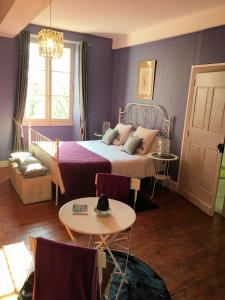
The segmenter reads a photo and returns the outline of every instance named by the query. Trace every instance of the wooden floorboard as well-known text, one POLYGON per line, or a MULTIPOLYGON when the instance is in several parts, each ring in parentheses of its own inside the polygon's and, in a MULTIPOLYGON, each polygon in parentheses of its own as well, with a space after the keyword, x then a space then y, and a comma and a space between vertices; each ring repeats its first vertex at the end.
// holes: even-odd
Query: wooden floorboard
MULTIPOLYGON (((133 233, 133 253, 152 267, 164 280, 173 299, 176 300, 225 300, 225 219, 216 214, 214 217, 210 217, 178 195, 174 194, 163 188, 158 188, 155 195, 154 201, 159 204, 159 208, 145 212, 138 213, 133 233)), ((7 168, 0 168, 0 246, 23 241, 27 242, 28 235, 41 236, 61 241, 70 241, 64 228, 58 219, 58 208, 50 201, 29 205, 23 205, 11 186, 9 181, 7 168)), ((87 238, 82 236, 78 236, 78 242, 86 246, 87 238)))

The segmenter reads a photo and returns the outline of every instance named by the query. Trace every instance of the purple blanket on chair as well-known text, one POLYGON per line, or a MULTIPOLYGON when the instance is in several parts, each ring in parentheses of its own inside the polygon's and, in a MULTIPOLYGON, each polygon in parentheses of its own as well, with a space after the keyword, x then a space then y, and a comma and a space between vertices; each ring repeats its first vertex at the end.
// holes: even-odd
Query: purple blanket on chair
POLYGON ((33 300, 71 300, 73 299, 92 300, 96 299, 97 286, 98 282, 97 263, 97 250, 89 248, 85 248, 53 241, 42 238, 37 238, 37 242, 35 260, 34 289, 33 290, 33 300))
POLYGON ((98 175, 97 181, 96 194, 98 197, 102 194, 107 194, 109 198, 115 199, 123 202, 128 203, 129 202, 129 198, 130 186, 131 178, 129 177, 116 175, 100 173, 98 175))
POLYGON ((59 166, 65 190, 66 198, 67 201, 78 198, 89 196, 95 196, 95 173, 111 173, 111 165, 110 161, 95 153, 83 147, 79 144, 75 142, 61 142, 59 150, 59 166))

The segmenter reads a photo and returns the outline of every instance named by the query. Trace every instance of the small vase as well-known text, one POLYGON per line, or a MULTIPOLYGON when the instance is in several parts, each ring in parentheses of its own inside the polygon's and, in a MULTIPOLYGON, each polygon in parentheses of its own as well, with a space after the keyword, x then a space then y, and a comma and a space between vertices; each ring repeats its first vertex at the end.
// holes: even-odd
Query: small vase
POLYGON ((109 210, 109 205, 108 196, 105 194, 101 194, 98 200, 97 207, 98 210, 101 211, 105 211, 109 210))

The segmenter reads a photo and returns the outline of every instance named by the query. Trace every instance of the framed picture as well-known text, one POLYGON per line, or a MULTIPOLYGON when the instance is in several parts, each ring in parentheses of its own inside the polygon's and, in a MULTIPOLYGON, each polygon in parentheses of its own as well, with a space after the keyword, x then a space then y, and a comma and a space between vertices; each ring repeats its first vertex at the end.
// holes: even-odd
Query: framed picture
POLYGON ((137 96, 138 99, 142 99, 151 100, 153 99, 154 81, 155 75, 155 71, 156 61, 154 60, 150 60, 146 61, 142 61, 139 63, 138 74, 137 96))

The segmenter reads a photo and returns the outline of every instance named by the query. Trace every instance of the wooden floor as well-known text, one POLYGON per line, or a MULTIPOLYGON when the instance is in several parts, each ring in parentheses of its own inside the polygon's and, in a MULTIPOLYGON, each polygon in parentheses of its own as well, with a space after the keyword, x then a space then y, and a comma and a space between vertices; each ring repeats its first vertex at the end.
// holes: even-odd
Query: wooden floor
MULTIPOLYGON (((162 188, 156 190, 155 200, 159 205, 159 209, 151 210, 146 212, 138 213, 133 235, 133 244, 134 254, 150 265, 164 280, 173 299, 192 300, 221 300, 225 299, 225 219, 216 214, 213 218, 205 214, 181 197, 162 188)), ((20 201, 9 182, 7 168, 0 168, 0 246, 22 241, 27 241, 28 235, 38 236, 42 236, 61 241, 69 241, 68 236, 64 228, 59 221, 57 216, 58 210, 51 201, 24 206, 20 201)), ((77 238, 81 244, 86 243, 86 239, 82 237, 77 238)))

